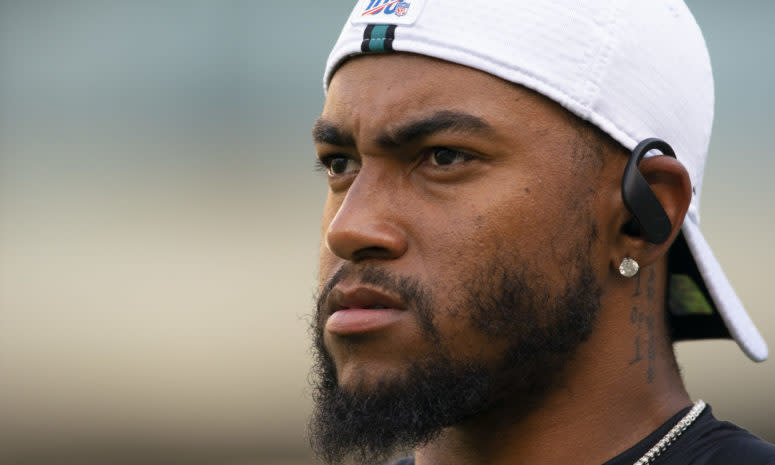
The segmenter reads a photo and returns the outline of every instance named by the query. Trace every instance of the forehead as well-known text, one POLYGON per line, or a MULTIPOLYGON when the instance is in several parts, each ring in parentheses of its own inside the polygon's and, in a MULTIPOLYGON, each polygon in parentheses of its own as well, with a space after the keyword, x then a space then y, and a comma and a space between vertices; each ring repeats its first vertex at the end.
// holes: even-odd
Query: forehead
POLYGON ((549 124, 556 130, 568 129, 572 116, 555 103, 529 90, 484 72, 458 64, 418 55, 397 53, 382 55, 363 55, 350 59, 333 75, 322 115, 323 119, 384 127, 403 118, 409 118, 439 111, 461 111, 486 120, 494 126, 509 126, 518 125, 525 130, 545 130, 549 124))

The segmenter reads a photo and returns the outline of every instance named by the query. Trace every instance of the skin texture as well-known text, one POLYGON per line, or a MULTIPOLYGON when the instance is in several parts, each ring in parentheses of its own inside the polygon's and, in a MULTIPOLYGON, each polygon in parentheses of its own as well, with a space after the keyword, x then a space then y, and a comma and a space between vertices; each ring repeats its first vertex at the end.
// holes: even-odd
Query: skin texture
MULTIPOLYGON (((499 259, 504 253, 523 262, 533 281, 557 296, 581 270, 576 255, 581 249, 595 288, 599 290, 599 307, 593 332, 580 344, 555 383, 542 391, 540 401, 528 409, 521 407, 519 395, 511 402, 448 426, 434 440, 415 450, 416 464, 600 464, 628 448, 690 402, 676 368, 663 317, 667 250, 677 235, 691 196, 687 172, 678 162, 665 156, 645 159, 639 167, 671 219, 674 228, 669 242, 653 245, 624 226, 633 219, 622 203, 619 188, 627 156, 617 145, 587 129, 563 109, 535 93, 467 67, 416 55, 390 54, 353 58, 334 74, 322 115, 315 129, 317 154, 327 168, 330 187, 323 214, 320 268, 321 290, 342 267, 374 267, 430 285, 437 305, 431 318, 436 330, 432 338, 423 328, 423 320, 411 311, 381 330, 351 335, 334 332, 326 323, 330 312, 321 312, 322 344, 334 363, 339 385, 348 392, 369 392, 384 382, 406 376, 411 361, 420 360, 441 346, 451 359, 491 361, 493 368, 515 336, 485 331, 460 314, 460 286, 480 263, 499 259), (641 263, 640 277, 628 279, 618 275, 618 264, 628 255, 641 263), (578 146, 599 139, 593 150, 578 151, 578 146)), ((350 295, 376 290, 354 277, 338 281, 331 294, 350 295)), ((539 322, 552 320, 548 309, 536 308, 539 322)))

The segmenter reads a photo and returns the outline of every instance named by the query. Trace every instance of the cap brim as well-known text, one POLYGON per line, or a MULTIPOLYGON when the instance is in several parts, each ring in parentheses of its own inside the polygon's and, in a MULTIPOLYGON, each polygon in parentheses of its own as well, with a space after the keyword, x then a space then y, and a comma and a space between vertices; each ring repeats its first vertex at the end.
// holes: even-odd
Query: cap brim
POLYGON ((687 245, 697 268, 703 280, 708 293, 711 297, 715 312, 720 316, 733 339, 750 359, 759 362, 766 360, 768 356, 768 349, 764 340, 748 315, 708 244, 696 223, 688 216, 682 227, 682 231, 687 245))

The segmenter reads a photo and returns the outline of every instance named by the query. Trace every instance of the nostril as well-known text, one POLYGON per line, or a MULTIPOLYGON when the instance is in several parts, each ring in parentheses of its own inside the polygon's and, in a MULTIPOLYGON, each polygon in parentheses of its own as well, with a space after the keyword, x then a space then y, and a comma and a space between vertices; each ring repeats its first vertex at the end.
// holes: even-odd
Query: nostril
POLYGON ((363 261, 369 259, 389 259, 394 257, 394 255, 391 251, 386 248, 382 247, 365 247, 367 248, 358 249, 353 253, 351 258, 353 262, 363 261))

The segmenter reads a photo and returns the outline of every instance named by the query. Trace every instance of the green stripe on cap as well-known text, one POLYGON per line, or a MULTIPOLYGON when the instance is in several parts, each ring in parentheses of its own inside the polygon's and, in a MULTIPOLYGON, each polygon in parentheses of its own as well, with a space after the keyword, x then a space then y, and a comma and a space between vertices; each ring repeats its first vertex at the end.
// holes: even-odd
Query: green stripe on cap
POLYGON ((700 314, 709 315, 713 314, 713 309, 698 286, 689 276, 682 274, 671 274, 669 282, 668 299, 668 306, 671 312, 675 315, 693 315, 700 314))
POLYGON ((362 52, 366 53, 393 52, 392 44, 395 34, 396 25, 376 24, 369 24, 365 29, 361 48, 362 52))

